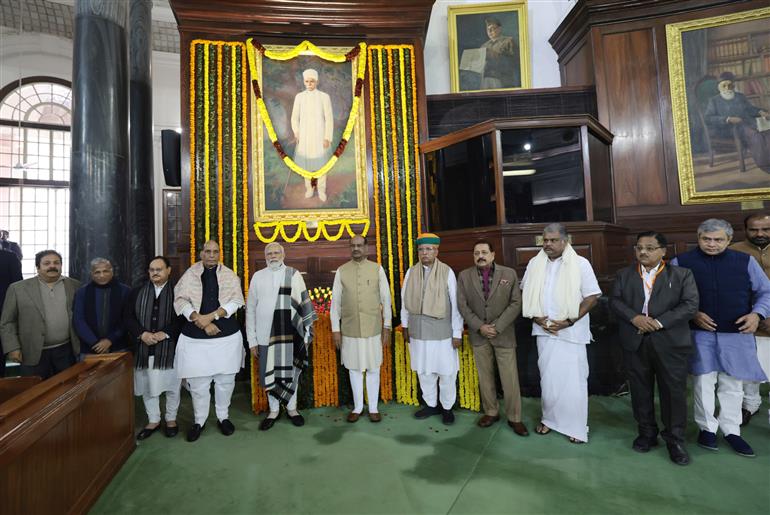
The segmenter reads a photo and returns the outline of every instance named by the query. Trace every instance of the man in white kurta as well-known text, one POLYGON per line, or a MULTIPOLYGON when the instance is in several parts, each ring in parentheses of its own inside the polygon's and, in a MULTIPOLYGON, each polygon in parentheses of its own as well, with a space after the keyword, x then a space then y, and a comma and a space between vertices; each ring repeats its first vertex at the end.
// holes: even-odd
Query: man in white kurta
POLYGON ((297 364, 307 360, 307 349, 312 339, 312 324, 316 317, 309 299, 304 281, 300 272, 284 264, 284 248, 279 243, 270 243, 265 248, 266 267, 254 274, 250 282, 246 310, 246 336, 253 358, 258 358, 260 383, 267 393, 269 412, 260 424, 259 429, 264 431, 270 429, 279 417, 281 401, 285 403, 287 414, 293 425, 304 426, 304 419, 297 409, 297 396, 299 377, 302 370, 297 364), (278 297, 290 295, 290 307, 280 302, 278 297), (282 324, 295 325, 293 329, 276 327, 282 324), (286 312, 284 317, 276 316, 279 310, 286 312), (280 291, 287 286, 288 279, 290 292, 280 291), (301 342, 293 342, 294 336, 301 338, 301 342), (298 347, 297 343, 305 343, 298 347))
POLYGON ((174 308, 177 314, 183 315, 186 320, 177 344, 175 367, 180 378, 187 380, 193 402, 194 422, 187 435, 187 441, 196 441, 203 430, 210 408, 210 384, 214 382, 216 414, 220 431, 227 437, 236 430, 229 418, 229 408, 235 383, 235 376, 243 366, 245 355, 239 323, 234 315, 244 304, 240 281, 234 272, 219 262, 220 252, 216 241, 207 241, 201 252, 201 260, 187 270, 175 287, 174 308))
POLYGON ((521 285, 523 292, 523 316, 533 319, 532 335, 537 337, 538 363, 541 379, 542 420, 535 430, 541 435, 554 430, 567 436, 572 443, 585 443, 588 438, 588 400, 587 381, 589 373, 586 346, 592 340, 588 313, 602 294, 589 261, 577 254, 569 243, 566 228, 556 222, 545 227, 543 235, 543 250, 530 260, 521 285))
POLYGON ((160 408, 160 395, 165 393, 165 436, 170 437, 176 436, 178 429, 176 418, 180 401, 180 380, 174 366, 176 344, 181 326, 182 318, 175 313, 173 305, 174 289, 170 281, 171 267, 167 257, 157 256, 148 265, 149 281, 131 291, 124 307, 123 326, 134 342, 135 367, 134 374, 134 395, 142 397, 149 422, 137 435, 137 440, 144 440, 160 428, 161 415, 160 408))
MULTIPOLYGON (((296 142, 294 161, 301 167, 311 172, 322 168, 331 155, 330 151, 333 129, 333 118, 331 101, 329 95, 317 89, 318 79, 318 72, 313 69, 308 69, 303 72, 303 79, 306 89, 295 96, 291 118, 291 126, 296 142)), ((326 201, 326 173, 317 180, 318 197, 322 201, 326 201)), ((310 179, 305 178, 305 198, 313 197, 313 187, 310 179)))
POLYGON ((458 310, 456 296, 457 285, 454 273, 447 265, 437 259, 440 237, 431 233, 423 233, 417 239, 419 262, 410 268, 405 275, 402 291, 401 320, 405 342, 409 345, 411 367, 418 375, 422 396, 427 406, 416 412, 414 417, 422 419, 441 414, 443 424, 449 425, 454 422, 453 406, 456 399, 456 380, 459 367, 458 349, 462 341, 463 320, 458 310))
POLYGON ((347 422, 356 423, 363 410, 364 378, 365 373, 369 418, 371 422, 381 422, 381 416, 378 411, 378 404, 380 380, 380 368, 383 357, 383 346, 390 344, 392 315, 389 285, 383 267, 367 259, 368 245, 364 236, 354 236, 350 241, 351 259, 336 271, 333 284, 330 314, 333 339, 336 346, 341 349, 341 362, 349 371, 354 407, 347 417, 347 422))

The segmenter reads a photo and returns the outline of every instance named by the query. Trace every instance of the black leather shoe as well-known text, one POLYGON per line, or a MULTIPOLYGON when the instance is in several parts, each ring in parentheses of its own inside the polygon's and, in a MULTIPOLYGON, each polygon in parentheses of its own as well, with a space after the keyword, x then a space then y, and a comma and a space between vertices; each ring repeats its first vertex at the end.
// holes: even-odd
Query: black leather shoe
POLYGON ((299 427, 303 426, 305 423, 304 417, 301 414, 297 413, 298 414, 293 416, 287 414, 291 422, 294 426, 299 427))
POLYGON ((442 410, 442 423, 445 425, 451 425, 455 422, 455 417, 452 410, 450 409, 448 410, 442 410))
POLYGON ((437 415, 442 413, 442 409, 437 406, 435 407, 425 406, 425 407, 417 411, 414 415, 415 418, 420 419, 425 419, 431 416, 437 415))
POLYGON ((688 465, 690 461, 689 455, 683 445, 678 443, 674 443, 668 442, 667 447, 671 461, 678 465, 683 466, 688 465))
POLYGON ((649 452, 652 448, 657 446, 658 442, 657 437, 650 437, 639 435, 633 442, 632 447, 634 451, 641 453, 645 453, 649 452))
POLYGON ((174 437, 178 434, 179 430, 179 429, 178 425, 173 427, 167 426, 165 427, 164 432, 165 436, 170 438, 174 437))
POLYGON ((742 411, 742 421, 740 425, 742 427, 747 426, 749 423, 753 415, 753 413, 748 410, 742 408, 741 413, 742 411))
POLYGON ((259 430, 264 431, 266 431, 273 427, 276 421, 280 418, 280 413, 277 417, 273 418, 265 417, 261 422, 259 426, 259 430))
POLYGON ((197 441, 201 434, 205 426, 202 426, 198 424, 194 424, 189 430, 187 434, 187 442, 193 442, 197 441))
POLYGON ((218 427, 221 433, 225 436, 229 436, 233 434, 235 430, 235 427, 229 419, 225 419, 217 422, 218 427))
POLYGON ((160 424, 154 428, 151 429, 147 428, 143 428, 138 434, 136 438, 138 440, 143 440, 147 438, 148 438, 160 428, 160 424))

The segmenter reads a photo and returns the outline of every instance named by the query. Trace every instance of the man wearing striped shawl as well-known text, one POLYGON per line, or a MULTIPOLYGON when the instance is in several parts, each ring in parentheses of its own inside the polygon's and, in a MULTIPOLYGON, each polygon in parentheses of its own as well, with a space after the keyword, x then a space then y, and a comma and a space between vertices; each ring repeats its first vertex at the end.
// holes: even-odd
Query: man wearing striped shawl
POLYGON ((180 401, 180 380, 174 367, 175 348, 182 320, 174 311, 173 303, 174 297, 173 286, 169 281, 171 267, 167 257, 157 256, 150 261, 148 268, 149 281, 132 290, 125 305, 123 316, 124 326, 134 346, 135 367, 134 382, 135 395, 142 396, 149 422, 137 435, 138 440, 146 439, 159 429, 161 416, 159 399, 161 394, 165 392, 165 436, 174 437, 178 432, 176 417, 180 401))
POLYGON ((187 380, 193 402, 194 422, 187 435, 187 440, 194 443, 203 431, 210 407, 210 386, 214 381, 215 404, 218 427, 223 435, 230 436, 236 430, 229 418, 229 408, 235 384, 235 376, 243 366, 245 356, 240 324, 234 315, 244 304, 240 280, 232 270, 219 262, 220 250, 217 241, 208 240, 201 251, 201 260, 189 268, 176 285, 174 305, 175 311, 186 318, 177 344, 175 364, 179 377, 187 380))
POLYGON ((265 248, 267 267, 255 273, 250 282, 246 311, 246 331, 248 343, 253 357, 258 360, 260 385, 266 389, 270 412, 258 428, 263 431, 271 428, 280 415, 280 403, 285 403, 288 416, 294 426, 304 426, 304 419, 297 409, 297 391, 300 373, 307 366, 309 347, 313 334, 313 323, 317 317, 300 271, 284 265, 284 249, 279 243, 270 243, 265 248))

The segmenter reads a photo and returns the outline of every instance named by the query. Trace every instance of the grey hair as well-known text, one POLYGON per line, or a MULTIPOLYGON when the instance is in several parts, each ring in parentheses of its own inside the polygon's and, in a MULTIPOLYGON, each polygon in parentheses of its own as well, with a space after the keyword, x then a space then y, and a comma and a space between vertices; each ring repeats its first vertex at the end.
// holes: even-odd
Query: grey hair
POLYGON ((709 233, 724 230, 728 238, 732 238, 734 233, 733 228, 730 223, 724 220, 720 219, 716 219, 712 218, 706 220, 700 224, 697 230, 698 235, 705 233, 709 233))
POLYGON ((557 222, 553 223, 547 225, 543 230, 543 234, 547 233, 551 233, 558 232, 560 237, 563 241, 568 241, 569 236, 566 227, 562 224, 557 222))
POLYGON ((278 246, 277 247, 281 250, 281 252, 285 254, 285 252, 284 248, 280 243, 276 242, 271 242, 266 245, 264 249, 265 254, 267 253, 269 248, 278 246))
POLYGON ((113 264, 112 263, 109 259, 101 257, 96 257, 90 261, 90 270, 92 271, 98 267, 98 266, 106 264, 113 268, 113 264))

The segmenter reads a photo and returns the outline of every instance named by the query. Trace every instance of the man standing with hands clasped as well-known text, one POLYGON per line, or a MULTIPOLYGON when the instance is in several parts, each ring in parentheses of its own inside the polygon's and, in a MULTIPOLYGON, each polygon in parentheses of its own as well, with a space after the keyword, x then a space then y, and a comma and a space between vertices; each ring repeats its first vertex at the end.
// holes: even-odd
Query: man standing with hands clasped
POLYGON ((415 413, 415 418, 422 419, 441 414, 444 425, 451 425, 455 420, 452 408, 456 400, 456 380, 459 367, 458 349, 462 341, 463 321, 457 309, 456 291, 457 287, 455 275, 449 266, 437 259, 440 241, 437 235, 423 232, 417 239, 419 263, 412 266, 406 273, 402 289, 402 302, 401 317, 404 341, 408 343, 412 369, 417 373, 423 398, 427 405, 415 413))
POLYGON ((473 251, 474 266, 461 271, 458 281, 458 308, 468 326, 470 339, 478 372, 480 391, 484 414, 478 422, 479 427, 489 427, 500 419, 495 374, 496 361, 504 394, 505 412, 509 425, 517 435, 525 436, 529 434, 526 427, 521 421, 521 400, 516 357, 516 339, 514 322, 521 310, 521 294, 515 270, 495 263, 495 254, 491 242, 482 240, 475 244, 473 251))
POLYGON ((383 346, 391 344, 391 298, 387 278, 381 266, 367 259, 368 249, 366 239, 362 236, 354 236, 350 241, 351 259, 337 270, 334 278, 330 313, 333 339, 336 346, 341 349, 341 362, 349 371, 354 407, 346 421, 353 423, 357 421, 363 409, 364 377, 365 372, 369 418, 371 422, 381 422, 381 416, 378 411, 378 404, 380 380, 380 368, 383 357, 383 346))
POLYGON ((684 445, 684 440, 687 416, 687 390, 688 362, 692 349, 689 321, 697 312, 699 299, 696 283, 690 270, 667 264, 664 260, 667 242, 663 234, 652 231, 639 233, 634 249, 638 263, 618 271, 609 305, 619 318, 619 338, 623 349, 628 371, 634 417, 638 426, 638 435, 631 446, 635 451, 645 453, 657 445, 658 428, 655 415, 654 398, 655 381, 658 383, 661 412, 664 429, 661 434, 667 445, 670 458, 677 465, 688 465, 689 457, 684 445))

